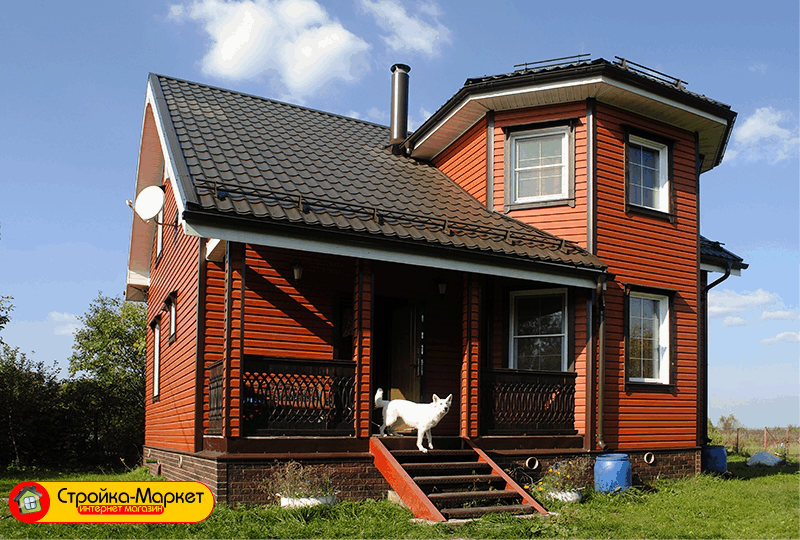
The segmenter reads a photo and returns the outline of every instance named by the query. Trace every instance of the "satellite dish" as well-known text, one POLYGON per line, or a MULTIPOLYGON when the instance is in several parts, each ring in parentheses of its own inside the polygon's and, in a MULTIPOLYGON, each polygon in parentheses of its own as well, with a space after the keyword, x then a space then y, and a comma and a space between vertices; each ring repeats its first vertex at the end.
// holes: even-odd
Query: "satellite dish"
POLYGON ((165 199, 165 194, 163 189, 159 186, 151 186, 142 190, 137 197, 134 205, 134 209, 141 219, 147 221, 158 215, 164 207, 165 199))

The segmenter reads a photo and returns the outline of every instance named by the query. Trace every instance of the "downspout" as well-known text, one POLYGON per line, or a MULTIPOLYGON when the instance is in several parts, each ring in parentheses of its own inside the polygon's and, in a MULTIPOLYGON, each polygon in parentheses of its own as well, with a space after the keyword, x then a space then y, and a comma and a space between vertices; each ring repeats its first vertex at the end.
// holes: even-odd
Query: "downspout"
POLYGON ((608 447, 604 440, 604 412, 605 390, 605 320, 606 316, 605 295, 605 282, 606 276, 600 276, 597 282, 596 293, 598 304, 599 318, 598 341, 598 398, 597 421, 597 444, 601 450, 605 451, 608 447))
POLYGON ((702 359, 703 385, 703 420, 701 428, 702 438, 705 444, 712 442, 708 436, 708 292, 714 287, 726 280, 731 274, 732 264, 728 261, 724 275, 713 282, 705 286, 702 291, 703 317, 703 355, 702 359))

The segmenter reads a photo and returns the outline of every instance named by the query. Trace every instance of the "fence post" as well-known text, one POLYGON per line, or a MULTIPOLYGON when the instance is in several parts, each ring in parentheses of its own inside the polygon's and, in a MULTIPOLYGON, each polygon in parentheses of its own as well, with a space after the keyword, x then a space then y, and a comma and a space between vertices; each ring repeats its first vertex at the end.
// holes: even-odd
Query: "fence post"
POLYGON ((767 428, 765 425, 764 429, 763 442, 764 447, 764 451, 767 451, 767 428))

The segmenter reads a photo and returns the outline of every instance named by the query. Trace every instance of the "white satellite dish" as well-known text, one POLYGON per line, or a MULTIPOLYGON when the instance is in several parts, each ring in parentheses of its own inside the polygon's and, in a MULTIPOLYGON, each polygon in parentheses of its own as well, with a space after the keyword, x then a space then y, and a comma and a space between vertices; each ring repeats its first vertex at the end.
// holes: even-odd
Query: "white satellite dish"
POLYGON ((142 190, 137 197, 134 205, 134 209, 141 219, 147 221, 157 216, 164 206, 165 200, 165 194, 163 189, 159 186, 151 186, 142 190))

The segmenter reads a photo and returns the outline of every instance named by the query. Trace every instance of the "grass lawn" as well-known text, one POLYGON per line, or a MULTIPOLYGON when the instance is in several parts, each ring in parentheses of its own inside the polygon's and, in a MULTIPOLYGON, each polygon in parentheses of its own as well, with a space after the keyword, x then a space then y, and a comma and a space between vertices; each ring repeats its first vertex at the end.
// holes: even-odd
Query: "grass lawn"
MULTIPOLYGON (((509 516, 491 516, 461 525, 432 525, 413 523, 409 511, 387 502, 340 503, 329 509, 307 509, 287 510, 276 507, 235 507, 219 504, 207 520, 196 524, 23 524, 14 519, 4 503, 0 509, 0 538, 535 538, 800 538, 800 472, 796 463, 779 468, 748 468, 741 457, 729 456, 729 474, 724 477, 706 475, 680 480, 659 481, 651 490, 630 489, 626 494, 611 496, 588 492, 585 502, 578 504, 548 502, 546 506, 555 515, 526 519, 509 516)), ((21 474, 0 474, 0 497, 5 497, 16 484, 25 480, 148 480, 145 468, 124 475, 114 476, 61 474, 45 471, 21 474)))

